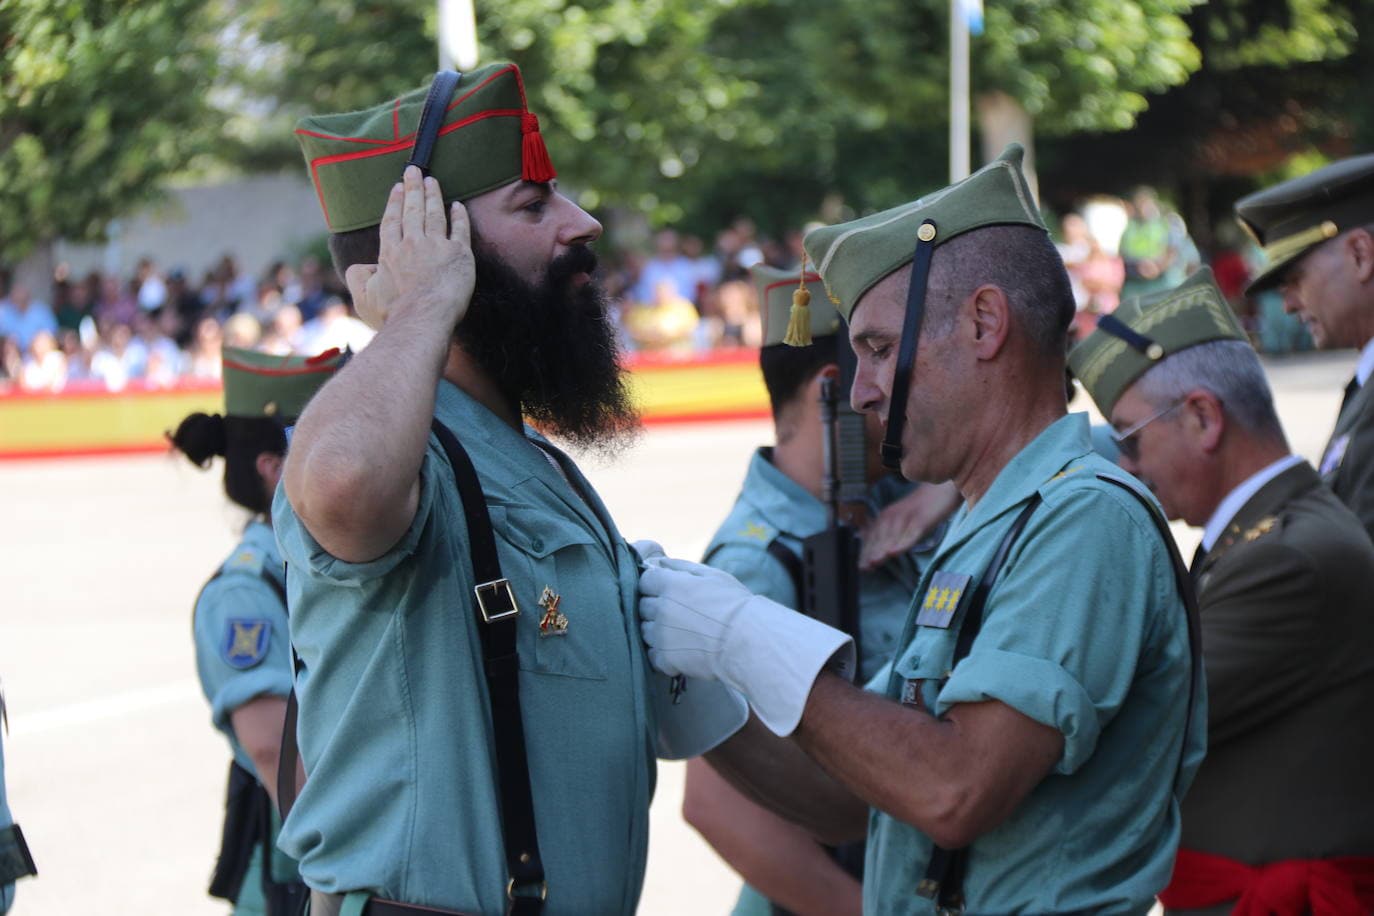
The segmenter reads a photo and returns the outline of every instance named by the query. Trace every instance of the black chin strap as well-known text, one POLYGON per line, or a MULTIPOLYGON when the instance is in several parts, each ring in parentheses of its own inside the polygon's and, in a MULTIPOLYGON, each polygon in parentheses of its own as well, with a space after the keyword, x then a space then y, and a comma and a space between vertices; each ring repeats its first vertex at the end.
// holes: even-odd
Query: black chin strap
POLYGON ((444 70, 437 73, 426 97, 410 158, 406 166, 414 165, 419 167, 423 175, 429 176, 429 166, 440 129, 446 119, 448 106, 462 75, 454 70, 444 70))
POLYGON ((912 261, 912 270, 897 365, 894 376, 885 438, 879 448, 884 468, 899 473, 902 454, 901 438, 905 419, 906 405, 924 311, 930 265, 936 237, 936 224, 927 218, 916 232, 918 238, 912 261))

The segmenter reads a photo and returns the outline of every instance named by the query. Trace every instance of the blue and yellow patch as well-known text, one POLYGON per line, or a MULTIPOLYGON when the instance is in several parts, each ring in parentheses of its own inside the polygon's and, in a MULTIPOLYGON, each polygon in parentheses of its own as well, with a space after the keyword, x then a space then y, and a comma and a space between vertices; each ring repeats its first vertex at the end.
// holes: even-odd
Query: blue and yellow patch
POLYGON ((972 579, 969 575, 943 571, 938 571, 932 575, 931 583, 921 604, 916 621, 917 625, 945 629, 949 628, 963 600, 972 590, 970 586, 972 579))
POLYGON ((231 667, 242 670, 253 667, 261 662, 266 656, 271 636, 271 624, 269 620, 261 618, 248 619, 242 618, 230 618, 226 623, 226 629, 221 646, 221 657, 231 667))

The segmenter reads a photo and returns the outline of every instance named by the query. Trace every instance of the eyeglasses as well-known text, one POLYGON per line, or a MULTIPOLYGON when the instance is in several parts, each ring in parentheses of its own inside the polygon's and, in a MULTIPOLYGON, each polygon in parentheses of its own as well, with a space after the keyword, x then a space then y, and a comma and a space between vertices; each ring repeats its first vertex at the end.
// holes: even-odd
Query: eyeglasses
POLYGON ((1139 452, 1137 436, 1146 426, 1186 403, 1186 398, 1177 401, 1123 431, 1112 430, 1110 435, 1123 456, 1132 461, 1138 460, 1139 452))

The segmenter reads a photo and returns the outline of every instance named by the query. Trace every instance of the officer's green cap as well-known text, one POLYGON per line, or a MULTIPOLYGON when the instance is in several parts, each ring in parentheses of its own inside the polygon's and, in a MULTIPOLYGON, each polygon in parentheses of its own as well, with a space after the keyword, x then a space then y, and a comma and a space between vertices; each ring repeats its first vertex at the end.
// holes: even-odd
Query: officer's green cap
POLYGON ((1252 281, 1247 291, 1254 293, 1273 287, 1281 281, 1286 268, 1312 248, 1348 229, 1374 224, 1374 153, 1338 161, 1305 175, 1242 198, 1235 206, 1238 219, 1263 249, 1269 263, 1252 281))
MULTIPOLYGON (((439 182, 446 201, 465 200, 518 180, 550 182, 555 176, 534 115, 528 111, 521 75, 515 64, 493 64, 461 75, 431 157, 430 172, 439 182)), ((340 233, 379 224, 392 186, 400 180, 410 155, 429 86, 362 111, 311 116, 299 121, 295 133, 300 143, 330 232, 340 233)))
MULTIPOLYGON (((784 271, 760 264, 749 269, 758 295, 763 329, 763 347, 782 344, 788 328, 793 302, 793 293, 800 288, 801 271, 784 271)), ((805 275, 805 287, 810 295, 808 310, 812 337, 833 335, 840 332, 842 324, 839 314, 827 298, 819 274, 808 270, 805 275)))
POLYGON ((1024 225, 1047 231, 1022 171, 1023 147, 1011 143, 998 158, 961 181, 915 201, 853 221, 813 230, 804 239, 805 250, 815 265, 842 317, 848 321, 861 296, 882 279, 911 262, 922 223, 934 221, 934 236, 923 240, 939 245, 967 232, 994 225, 1024 225))
POLYGON ((335 348, 312 357, 275 355, 232 347, 223 347, 222 354, 225 414, 232 417, 251 418, 272 417, 286 422, 298 418, 309 400, 345 361, 345 353, 335 348))
POLYGON ((1071 371, 1080 380, 1104 416, 1109 417, 1117 401, 1138 378, 1167 356, 1197 345, 1218 340, 1249 340, 1218 287, 1210 269, 1203 267, 1175 288, 1126 299, 1110 314, 1099 317, 1098 327, 1070 352, 1068 360, 1071 371))

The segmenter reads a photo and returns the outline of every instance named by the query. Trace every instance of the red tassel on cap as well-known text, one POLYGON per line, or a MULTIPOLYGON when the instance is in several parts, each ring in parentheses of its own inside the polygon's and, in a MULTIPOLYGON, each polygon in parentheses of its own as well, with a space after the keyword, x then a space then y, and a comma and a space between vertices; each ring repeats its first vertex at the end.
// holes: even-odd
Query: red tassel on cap
POLYGON ((538 119, 533 113, 525 112, 522 117, 522 180, 531 182, 544 183, 554 180, 556 175, 543 139, 539 131, 538 119))

